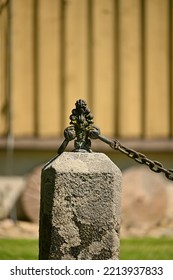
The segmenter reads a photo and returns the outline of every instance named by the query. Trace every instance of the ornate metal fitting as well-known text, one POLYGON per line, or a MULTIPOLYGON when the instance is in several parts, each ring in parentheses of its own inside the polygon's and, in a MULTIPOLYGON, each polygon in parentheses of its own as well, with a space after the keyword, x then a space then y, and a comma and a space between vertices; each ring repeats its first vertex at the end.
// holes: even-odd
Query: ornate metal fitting
POLYGON ((91 147, 91 142, 90 138, 95 139, 99 137, 100 131, 98 128, 93 125, 93 116, 87 106, 86 102, 83 100, 79 99, 75 104, 76 108, 72 110, 72 114, 70 116, 70 123, 71 125, 64 130, 64 135, 65 139, 64 141, 58 150, 58 153, 61 154, 65 149, 68 144, 69 141, 74 140, 74 147, 75 147, 74 151, 77 152, 92 152, 91 147))
POLYGON ((112 149, 117 150, 121 152, 137 162, 137 163, 146 165, 153 171, 157 173, 163 172, 168 179, 173 181, 173 169, 165 169, 161 163, 157 161, 153 161, 149 159, 144 155, 134 150, 124 146, 116 139, 112 141, 104 136, 100 135, 100 131, 97 127, 93 125, 93 117, 84 100, 79 99, 75 104, 76 108, 72 110, 72 114, 70 116, 70 122, 71 126, 67 127, 64 131, 64 136, 65 138, 62 144, 58 150, 58 154, 61 154, 65 149, 69 141, 74 140, 74 144, 75 148, 74 151, 79 152, 91 152, 91 139, 99 139, 110 146, 112 149))

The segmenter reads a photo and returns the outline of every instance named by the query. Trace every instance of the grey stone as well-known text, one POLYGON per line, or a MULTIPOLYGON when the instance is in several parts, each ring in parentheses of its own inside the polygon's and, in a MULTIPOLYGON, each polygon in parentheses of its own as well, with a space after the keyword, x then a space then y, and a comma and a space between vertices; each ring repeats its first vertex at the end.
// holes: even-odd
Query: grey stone
POLYGON ((0 179, 0 219, 4 219, 7 218, 11 211, 14 206, 19 198, 25 186, 23 177, 17 176, 8 177, 6 176, 1 176, 0 179))
POLYGON ((172 225, 172 233, 173 231, 173 182, 168 180, 167 181, 165 185, 166 186, 167 198, 167 202, 165 206, 166 210, 166 212, 163 220, 162 223, 164 226, 168 225, 172 225))
POLYGON ((163 220, 168 216, 167 212, 171 213, 171 208, 168 212, 168 204, 170 204, 168 200, 167 189, 168 180, 161 174, 155 173, 150 170, 146 167, 133 167, 128 169, 123 172, 122 195, 122 230, 122 234, 124 230, 127 236, 144 236, 149 235, 150 230, 155 228, 162 224, 163 220))
POLYGON ((35 167, 32 171, 25 176, 25 188, 18 202, 18 209, 17 207, 18 213, 18 218, 23 220, 27 220, 32 222, 34 223, 38 223, 39 221, 39 217, 40 197, 40 192, 41 170, 43 166, 44 165, 40 165, 35 167))
POLYGON ((46 165, 42 170, 41 187, 40 219, 39 234, 39 259, 81 259, 119 259, 120 242, 119 238, 120 224, 121 179, 121 172, 111 160, 105 155, 101 153, 77 153, 73 152, 69 153, 65 152, 46 165))

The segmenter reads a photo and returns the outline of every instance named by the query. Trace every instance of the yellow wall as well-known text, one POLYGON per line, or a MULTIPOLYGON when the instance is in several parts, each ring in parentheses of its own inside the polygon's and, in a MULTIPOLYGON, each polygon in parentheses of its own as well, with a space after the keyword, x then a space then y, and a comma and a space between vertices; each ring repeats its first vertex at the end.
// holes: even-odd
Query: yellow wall
POLYGON ((167 139, 173 136, 172 110, 173 105, 172 80, 172 11, 173 7, 172 0, 55 0, 10 0, 6 6, 4 0, 0 0, 0 136, 4 137, 9 131, 16 137, 54 137, 62 136, 63 128, 69 124, 69 116, 77 99, 81 98, 86 100, 94 116, 95 123, 105 135, 126 138, 152 139, 154 138, 167 139))

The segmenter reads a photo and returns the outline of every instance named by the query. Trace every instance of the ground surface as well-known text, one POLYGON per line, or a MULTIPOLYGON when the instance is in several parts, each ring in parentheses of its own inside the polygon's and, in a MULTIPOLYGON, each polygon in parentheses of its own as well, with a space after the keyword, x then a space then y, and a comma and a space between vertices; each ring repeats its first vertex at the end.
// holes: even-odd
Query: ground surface
POLYGON ((15 222, 9 219, 5 219, 7 220, 0 221, 0 238, 31 238, 35 239, 38 238, 38 224, 31 223, 29 222, 19 221, 15 222))
MULTIPOLYGON (((19 221, 15 222, 9 219, 4 220, 0 221, 0 238, 12 238, 33 239, 37 239, 39 235, 39 225, 34 223, 23 221, 19 221)), ((146 237, 157 237, 155 238, 164 237, 173 237, 173 224, 168 225, 170 226, 164 226, 166 227, 161 226, 155 227, 152 229, 148 230, 140 229, 132 228, 127 231, 122 225, 121 230, 121 238, 146 237)))

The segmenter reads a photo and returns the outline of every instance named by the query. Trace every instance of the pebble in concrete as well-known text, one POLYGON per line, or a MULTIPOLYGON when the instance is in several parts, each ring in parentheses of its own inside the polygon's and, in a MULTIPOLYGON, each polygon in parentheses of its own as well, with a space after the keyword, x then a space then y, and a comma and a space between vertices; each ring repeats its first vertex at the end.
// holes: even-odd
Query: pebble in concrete
POLYGON ((39 259, 80 260, 94 260, 119 259, 120 245, 119 232, 120 234, 120 213, 121 191, 121 173, 118 167, 105 155, 101 153, 65 152, 45 166, 42 171, 41 186, 40 220, 39 231, 39 259))

